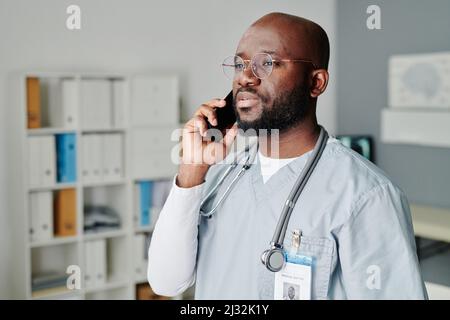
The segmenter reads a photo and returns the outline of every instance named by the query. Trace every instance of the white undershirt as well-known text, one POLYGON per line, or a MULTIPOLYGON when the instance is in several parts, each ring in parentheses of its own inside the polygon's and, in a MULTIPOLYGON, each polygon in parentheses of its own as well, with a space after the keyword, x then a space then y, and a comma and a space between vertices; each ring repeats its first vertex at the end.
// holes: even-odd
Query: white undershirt
POLYGON ((258 155, 260 163, 262 178, 263 176, 263 182, 266 183, 270 178, 273 175, 280 169, 294 160, 298 158, 299 157, 289 158, 284 158, 284 159, 265 157, 267 156, 262 155, 260 151, 258 151, 258 155))

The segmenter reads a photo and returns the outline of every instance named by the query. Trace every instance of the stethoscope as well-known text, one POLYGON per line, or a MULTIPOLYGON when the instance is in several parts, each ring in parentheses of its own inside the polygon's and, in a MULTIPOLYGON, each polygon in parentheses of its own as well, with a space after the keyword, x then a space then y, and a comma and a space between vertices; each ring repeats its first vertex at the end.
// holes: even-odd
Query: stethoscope
MULTIPOLYGON (((279 220, 272 239, 270 243, 270 248, 264 251, 261 256, 261 260, 268 270, 273 272, 277 272, 284 268, 286 260, 286 254, 283 248, 283 244, 291 214, 298 199, 305 186, 316 166, 326 146, 328 135, 327 131, 320 125, 320 134, 310 157, 300 175, 296 181, 287 199, 284 204, 279 220)), ((217 210, 237 182, 250 167, 253 160, 256 156, 257 151, 255 151, 252 157, 249 153, 249 147, 246 147, 244 153, 247 157, 242 167, 226 189, 224 193, 212 209, 206 212, 203 209, 204 204, 208 201, 222 184, 229 174, 240 164, 236 159, 224 173, 216 184, 201 202, 200 207, 200 215, 210 218, 217 210)))

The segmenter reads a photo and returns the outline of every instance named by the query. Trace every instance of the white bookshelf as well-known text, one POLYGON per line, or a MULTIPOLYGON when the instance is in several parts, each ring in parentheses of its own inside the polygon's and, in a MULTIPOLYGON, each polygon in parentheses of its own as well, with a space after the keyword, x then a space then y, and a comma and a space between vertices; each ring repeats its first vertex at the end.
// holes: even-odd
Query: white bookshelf
MULTIPOLYGON (((65 72, 26 72, 11 77, 11 106, 9 110, 8 132, 10 173, 8 177, 10 209, 13 224, 14 248, 11 263, 13 297, 23 299, 135 299, 136 284, 146 282, 146 278, 137 276, 133 266, 135 251, 133 240, 136 234, 151 234, 154 223, 150 226, 136 226, 135 184, 143 180, 172 179, 176 171, 176 165, 169 162, 170 150, 177 142, 164 143, 168 132, 179 127, 178 92, 177 76, 159 74, 155 76, 121 74, 65 72), (60 134, 74 134, 76 142, 76 178, 74 182, 30 186, 30 161, 37 161, 28 151, 28 140, 35 137, 53 137, 60 134), (29 234, 31 209, 30 194, 48 192, 54 197, 56 193, 68 189, 74 189, 76 194, 76 234, 72 236, 56 237, 32 241, 29 234), (69 79, 76 89, 72 95, 75 121, 70 127, 53 124, 45 119, 43 128, 27 129, 27 77, 38 77, 50 90, 63 79, 69 79), (88 128, 84 126, 82 108, 86 108, 86 97, 82 97, 81 88, 85 80, 102 81, 114 81, 122 81, 124 90, 120 125, 113 119, 110 123, 98 118, 100 125, 96 128, 92 120, 88 128), (86 136, 103 136, 112 134, 120 136, 121 145, 122 173, 120 177, 108 180, 88 181, 84 179, 85 160, 83 150, 86 136), (43 291, 32 292, 32 276, 36 274, 57 270, 62 273, 70 263, 81 267, 81 289, 69 290, 63 287, 57 287, 43 291), (94 204, 97 195, 101 205, 113 207, 120 217, 120 228, 110 229, 98 233, 85 232, 84 227, 85 218, 84 207, 89 199, 94 204), (87 243, 106 241, 106 281, 87 287, 84 278, 87 267, 86 254, 87 243), (171 94, 169 107, 160 104, 160 96, 171 94), (147 156, 150 169, 144 170, 147 156), (145 121, 145 112, 151 116, 151 120, 145 121), (146 145, 156 140, 156 145, 146 145), (164 132, 153 137, 159 131, 164 132), (162 92, 168 87, 170 91, 162 92), (152 168, 152 160, 156 167, 152 168)), ((46 117, 50 120, 55 109, 55 101, 40 105, 45 109, 46 117)))

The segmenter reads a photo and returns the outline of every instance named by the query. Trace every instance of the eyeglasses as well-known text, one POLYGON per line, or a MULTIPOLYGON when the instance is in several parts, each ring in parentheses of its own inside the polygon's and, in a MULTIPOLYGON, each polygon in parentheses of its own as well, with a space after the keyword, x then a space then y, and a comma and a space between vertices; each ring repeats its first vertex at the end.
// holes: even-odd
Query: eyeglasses
POLYGON ((271 55, 267 53, 256 53, 251 60, 245 60, 240 57, 236 55, 230 56, 225 59, 222 64, 223 71, 226 77, 232 80, 241 75, 242 72, 246 70, 249 64, 253 73, 256 78, 263 79, 269 77, 273 70, 274 65, 276 66, 280 64, 280 62, 302 62, 311 63, 315 70, 316 68, 315 64, 311 60, 301 59, 273 59, 271 55))

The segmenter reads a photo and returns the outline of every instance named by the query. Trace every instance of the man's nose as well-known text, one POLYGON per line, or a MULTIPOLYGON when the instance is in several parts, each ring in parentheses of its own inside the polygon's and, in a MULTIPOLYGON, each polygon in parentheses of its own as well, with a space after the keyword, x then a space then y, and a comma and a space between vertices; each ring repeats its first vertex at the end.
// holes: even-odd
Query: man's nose
POLYGON ((243 87, 259 85, 260 81, 260 79, 256 77, 252 70, 252 68, 251 63, 248 63, 243 71, 238 75, 238 79, 237 80, 239 85, 243 87))

